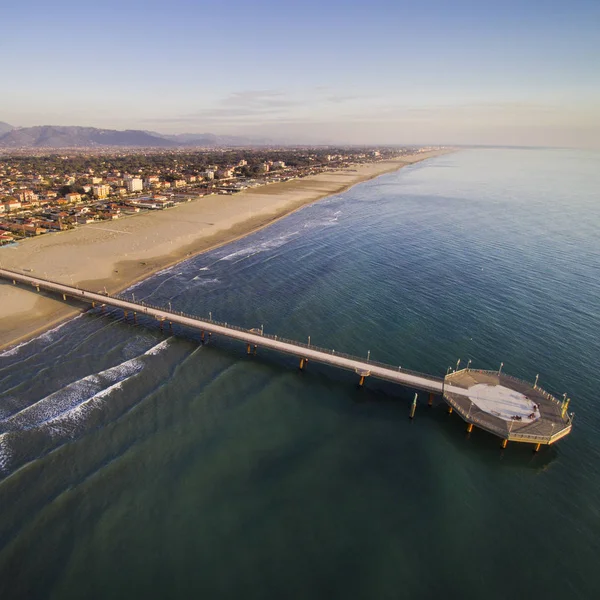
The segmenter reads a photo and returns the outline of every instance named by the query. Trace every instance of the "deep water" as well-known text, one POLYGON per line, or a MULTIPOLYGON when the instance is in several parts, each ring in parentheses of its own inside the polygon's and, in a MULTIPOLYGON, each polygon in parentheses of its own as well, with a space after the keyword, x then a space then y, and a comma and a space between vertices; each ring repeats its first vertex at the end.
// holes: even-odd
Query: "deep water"
POLYGON ((498 439, 476 428, 468 438, 459 416, 448 415, 440 399, 430 410, 422 393, 414 422, 407 418, 414 391, 371 380, 359 391, 356 376, 311 363, 300 373, 296 360, 259 349, 256 357, 245 355, 245 346, 217 338, 203 346, 197 333, 180 329, 163 333, 151 321, 125 322, 122 314, 91 312, 0 355, 0 599, 297 598, 600 598, 600 437, 598 364, 600 355, 600 154, 561 150, 468 150, 413 165, 312 205, 251 236, 160 273, 125 293, 158 304, 291 338, 381 361, 438 375, 460 360, 478 368, 502 369, 511 374, 540 384, 556 395, 570 394, 575 420, 571 436, 533 455, 530 445, 511 444, 501 452, 498 439))

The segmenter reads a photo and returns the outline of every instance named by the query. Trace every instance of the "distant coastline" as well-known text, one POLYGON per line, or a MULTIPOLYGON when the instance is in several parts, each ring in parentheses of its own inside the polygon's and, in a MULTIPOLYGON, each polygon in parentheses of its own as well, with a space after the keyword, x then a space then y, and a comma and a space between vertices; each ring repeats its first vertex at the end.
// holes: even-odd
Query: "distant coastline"
MULTIPOLYGON (((111 293, 117 293, 146 278, 193 256, 230 243, 263 228, 320 199, 343 192, 357 184, 414 163, 446 153, 451 150, 441 150, 405 156, 396 159, 363 165, 245 191, 233 196, 208 196, 171 210, 136 216, 114 222, 100 224, 30 240, 15 247, 5 247, 0 250, 0 261, 4 267, 17 270, 27 269, 41 276, 96 290, 105 288, 111 293)), ((0 288, 0 349, 7 348, 37 335, 80 313, 81 309, 4 283, 0 288)))

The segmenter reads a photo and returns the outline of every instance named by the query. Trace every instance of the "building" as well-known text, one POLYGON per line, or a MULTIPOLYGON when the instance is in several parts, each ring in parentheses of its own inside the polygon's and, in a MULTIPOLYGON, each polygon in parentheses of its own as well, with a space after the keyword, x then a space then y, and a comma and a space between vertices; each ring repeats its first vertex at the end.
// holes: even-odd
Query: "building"
POLYGON ((283 161, 273 161, 272 164, 272 168, 277 169, 281 168, 282 169, 286 167, 285 162, 283 161))
POLYGON ((234 173, 233 169, 227 168, 223 168, 225 169, 219 169, 217 172, 219 179, 229 179, 233 177, 234 173))
POLYGON ((125 182, 128 192, 133 193, 131 192, 143 191, 143 182, 141 178, 135 177, 130 178, 126 178, 125 182))
POLYGON ((185 187, 187 182, 183 179, 179 179, 181 180, 174 180, 171 185, 171 187, 178 188, 185 187))
POLYGON ((93 185, 92 188, 93 196, 99 199, 103 199, 107 197, 110 193, 110 187, 107 185, 93 185))
POLYGON ((204 176, 205 176, 207 180, 213 180, 215 174, 213 170, 207 169, 208 170, 204 171, 204 176))
POLYGON ((155 175, 151 175, 153 176, 148 176, 144 181, 144 187, 149 188, 158 184, 159 184, 160 180, 159 176, 155 175))
POLYGON ((19 201, 15 198, 11 198, 3 202, 3 206, 5 207, 5 212, 8 212, 17 210, 21 208, 21 202, 19 201))
POLYGON ((37 196, 32 190, 28 189, 17 190, 14 194, 15 198, 21 202, 30 202, 33 200, 37 200, 37 196))
POLYGON ((77 193, 69 193, 65 195, 65 199, 70 203, 80 202, 81 200, 81 195, 77 193))

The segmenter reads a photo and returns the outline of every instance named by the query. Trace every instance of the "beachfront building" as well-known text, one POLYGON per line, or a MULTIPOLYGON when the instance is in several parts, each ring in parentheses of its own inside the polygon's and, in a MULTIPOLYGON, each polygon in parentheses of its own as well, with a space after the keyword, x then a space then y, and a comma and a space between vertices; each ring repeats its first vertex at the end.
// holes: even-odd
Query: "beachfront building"
POLYGON ((93 185, 92 188, 92 192, 95 198, 102 199, 107 198, 110 193, 110 187, 107 185, 100 184, 102 185, 93 185))
POLYGON ((125 178, 125 182, 128 192, 132 193, 133 192, 142 191, 143 187, 143 182, 141 178, 135 177, 131 177, 126 179, 125 178))

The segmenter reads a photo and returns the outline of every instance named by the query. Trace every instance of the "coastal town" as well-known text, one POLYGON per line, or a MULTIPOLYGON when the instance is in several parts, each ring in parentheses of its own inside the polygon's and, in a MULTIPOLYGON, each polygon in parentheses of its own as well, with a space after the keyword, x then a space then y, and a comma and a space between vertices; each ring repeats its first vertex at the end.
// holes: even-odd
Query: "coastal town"
POLYGON ((179 204, 208 196, 231 195, 246 189, 297 179, 329 171, 350 170, 357 165, 387 160, 405 155, 431 151, 431 148, 322 148, 213 150, 127 151, 72 151, 58 150, 37 155, 17 153, 0 156, 0 245, 14 243, 25 238, 72 229, 99 221, 110 221, 143 212, 173 208, 179 204))

